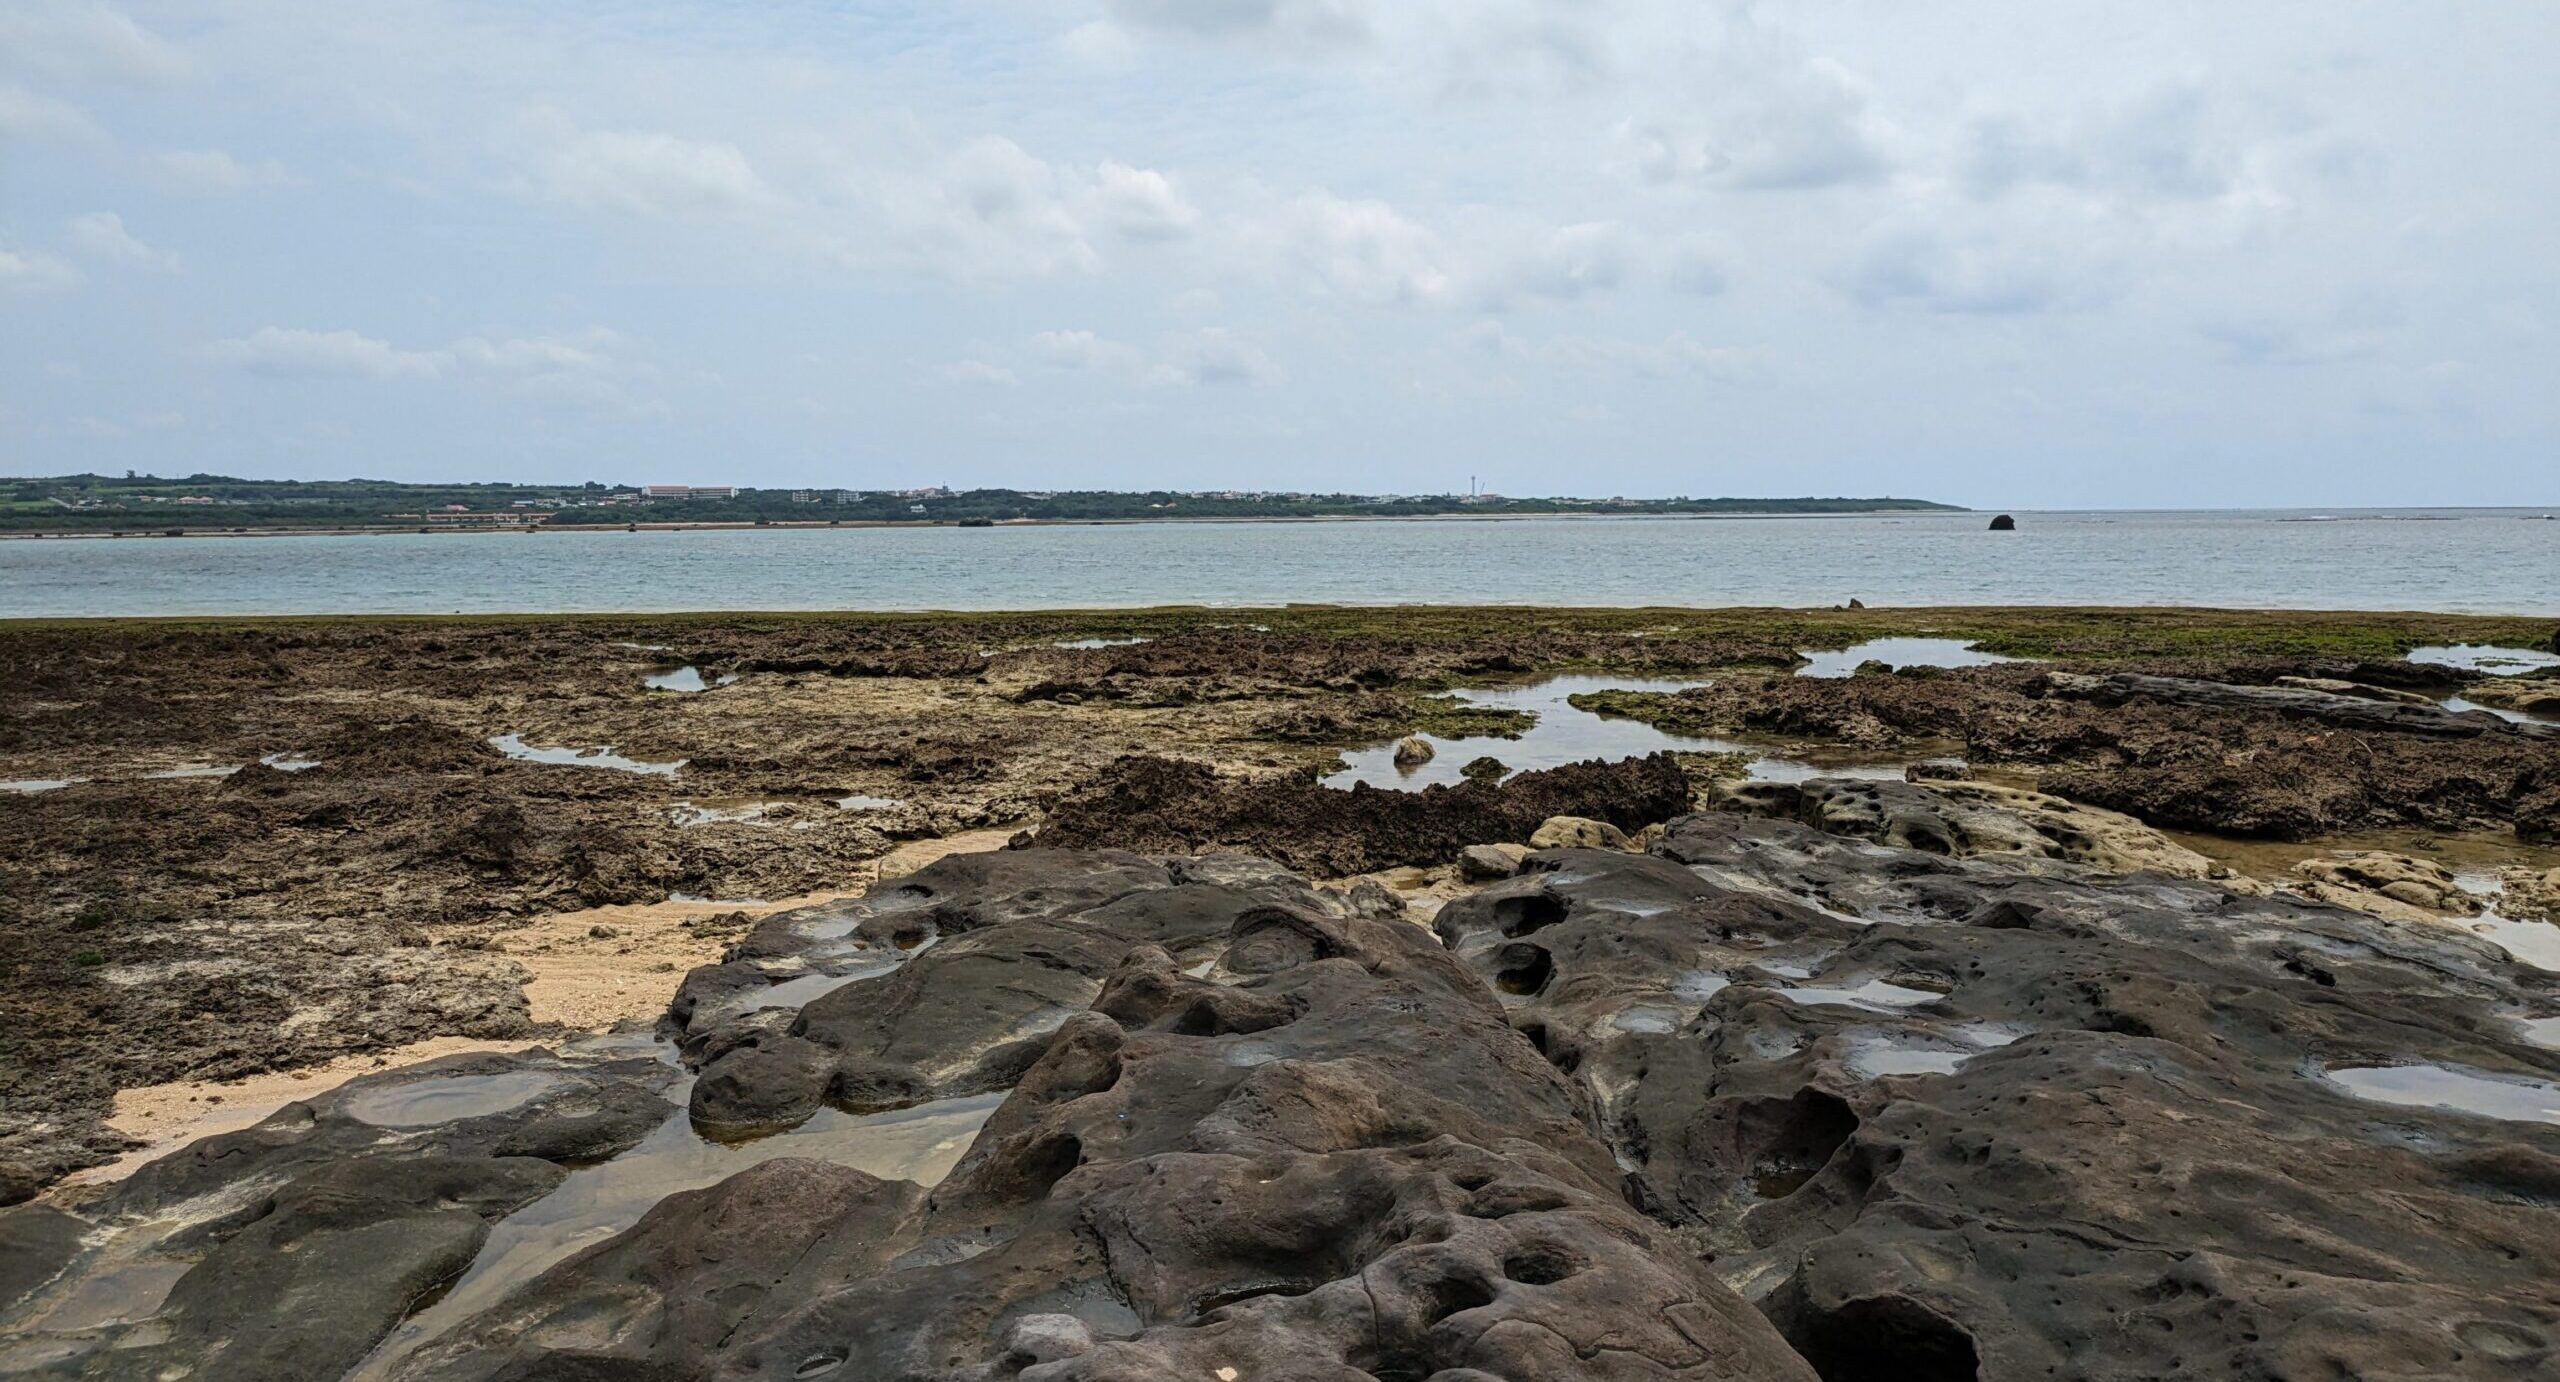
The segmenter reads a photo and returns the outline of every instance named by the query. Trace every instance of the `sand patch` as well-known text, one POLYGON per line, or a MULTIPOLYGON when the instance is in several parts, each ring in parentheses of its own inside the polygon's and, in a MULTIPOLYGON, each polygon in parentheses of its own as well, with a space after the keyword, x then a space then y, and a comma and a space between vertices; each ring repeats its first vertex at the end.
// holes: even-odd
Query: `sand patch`
POLYGON ((114 1161, 70 1173, 62 1183, 71 1186, 102 1184, 122 1179, 141 1166, 195 1140, 250 1127, 289 1104, 326 1092, 360 1076, 458 1054, 529 1049, 531 1042, 438 1037, 379 1052, 346 1056, 291 1071, 263 1073, 234 1080, 180 1081, 117 1091, 106 1126, 144 1143, 114 1161))

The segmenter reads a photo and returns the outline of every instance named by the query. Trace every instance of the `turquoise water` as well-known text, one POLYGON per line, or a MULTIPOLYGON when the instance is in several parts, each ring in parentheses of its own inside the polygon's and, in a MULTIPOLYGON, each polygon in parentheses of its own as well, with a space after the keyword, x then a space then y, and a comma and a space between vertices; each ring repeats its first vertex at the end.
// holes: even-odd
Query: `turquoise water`
POLYGON ((1546 519, 1080 525, 978 529, 805 529, 0 540, 0 617, 294 613, 1065 608, 1167 604, 1266 605, 1292 602, 1734 606, 1757 605, 2139 604, 2560 614, 2560 524, 2533 510, 2020 514, 2017 533, 1987 533, 1987 514, 1701 519, 1546 519))

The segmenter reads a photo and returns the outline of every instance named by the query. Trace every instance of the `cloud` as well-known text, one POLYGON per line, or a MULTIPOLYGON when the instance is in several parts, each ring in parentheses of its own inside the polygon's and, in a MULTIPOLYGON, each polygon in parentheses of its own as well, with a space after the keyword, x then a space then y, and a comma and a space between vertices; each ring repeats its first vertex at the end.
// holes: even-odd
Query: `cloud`
POLYGON ((576 205, 647 215, 709 217, 756 215, 779 207, 784 200, 770 188, 736 146, 722 141, 686 139, 658 131, 587 130, 571 133, 553 145, 544 164, 550 190, 576 205))
POLYGON ((1177 336, 1155 353, 1084 330, 1055 330, 1040 332, 1029 340, 1030 349, 1053 366, 1063 369, 1112 375, 1151 386, 1262 385, 1279 382, 1285 375, 1273 359, 1256 344, 1228 328, 1210 327, 1177 336))
POLYGON ((1088 330, 1047 330, 1032 336, 1030 347, 1048 363, 1059 368, 1078 370, 1134 370, 1142 364, 1143 354, 1134 347, 1105 339, 1088 330))
POLYGON ((264 376, 282 378, 348 377, 383 379, 406 377, 435 377, 444 371, 448 357, 436 352, 407 351, 350 330, 319 331, 266 326, 248 336, 215 341, 203 353, 214 362, 264 376))
POLYGON ((77 286, 83 279, 77 268, 55 256, 37 250, 15 250, 0 245, 0 291, 16 294, 34 294, 61 291, 77 286))
POLYGON ((1160 172, 1107 161, 1098 168, 1092 196, 1103 219, 1123 235, 1135 240, 1154 241, 1181 239, 1193 234, 1202 218, 1174 180, 1160 172))
POLYGON ((190 64, 183 53, 118 11, 97 4, 51 3, 46 0, 15 0, 6 12, 0 12, 0 67, 59 81, 101 81, 133 86, 164 86, 188 75, 190 64))
POLYGON ((1106 9, 1112 20, 1129 28, 1199 39, 1249 40, 1299 52, 1333 51, 1363 45, 1374 37, 1374 26, 1365 6, 1350 0, 1109 0, 1106 9))
POLYGON ((1224 328, 1208 328, 1180 338, 1167 349, 1166 358, 1149 373, 1149 382, 1174 385, 1238 385, 1261 386, 1280 382, 1284 376, 1279 366, 1257 345, 1224 328))
POLYGON ((1996 197, 2023 187, 2054 186, 2166 201, 2209 199, 2229 194, 2240 185, 2247 138, 2235 127, 2239 118, 2200 83, 2183 81, 2148 90, 2131 101, 2076 118, 2002 113, 1979 117, 1965 132, 1957 170, 1963 185, 1976 197, 1996 197))
POLYGON ((1460 338, 1473 346, 1499 358, 1551 370, 1625 373, 1648 377, 1688 375, 1731 380, 1748 372, 1759 360, 1760 352, 1747 348, 1705 346, 1685 331, 1674 331, 1656 343, 1571 334, 1558 334, 1536 342, 1527 341, 1498 322, 1485 321, 1467 329, 1460 338))
POLYGON ((110 142, 106 133, 87 112, 68 102, 0 81, 0 142, 50 142, 100 144, 110 142))
POLYGON ((1370 305, 1428 305, 1451 300, 1458 286, 1446 248, 1436 233, 1382 201, 1345 199, 1319 189, 1296 195, 1268 217, 1255 217, 1245 240, 1273 239, 1316 286, 1339 297, 1370 305))
POLYGON ((220 193, 230 193, 282 186, 291 179, 282 165, 271 159, 244 162, 217 148, 167 151, 152 156, 150 168, 162 184, 181 190, 220 193))
POLYGON ((1935 313, 1966 315, 2007 315, 2040 312, 2061 305, 2067 297, 2064 281, 2049 268, 1995 251, 1967 251, 1934 234, 1914 231, 1886 236, 1867 248, 1844 272, 1839 281, 1852 298, 1869 308, 1916 307, 1935 313))
POLYGON ((1881 181, 1896 165, 1887 149, 1892 133, 1863 90, 1836 63, 1812 62, 1795 67, 1761 70, 1730 84, 1713 75, 1701 82, 1695 102, 1629 118, 1616 133, 1639 179, 1652 184, 1705 183, 1752 191, 1802 191, 1881 181))
POLYGON ((64 223, 64 244, 74 255, 96 262, 174 272, 180 266, 176 255, 152 249, 130 233, 117 213, 100 211, 76 216, 64 223))
POLYGON ((947 365, 942 371, 944 378, 956 383, 995 387, 1011 388, 1019 385, 1019 379, 1012 370, 970 358, 947 365))

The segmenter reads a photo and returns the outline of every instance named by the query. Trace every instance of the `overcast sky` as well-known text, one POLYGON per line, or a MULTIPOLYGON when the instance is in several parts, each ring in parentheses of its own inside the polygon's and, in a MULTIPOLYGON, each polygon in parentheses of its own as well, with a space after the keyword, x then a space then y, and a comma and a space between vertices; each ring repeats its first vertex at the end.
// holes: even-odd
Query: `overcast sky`
POLYGON ((681 482, 1271 488, 1656 495, 1901 494, 2007 507, 2558 502, 2560 489, 2560 4, 2328 0, 1716 4, 1681 0, 957 0, 920 4, 625 0, 185 0, 108 4, 0 3, 0 470, 681 482))

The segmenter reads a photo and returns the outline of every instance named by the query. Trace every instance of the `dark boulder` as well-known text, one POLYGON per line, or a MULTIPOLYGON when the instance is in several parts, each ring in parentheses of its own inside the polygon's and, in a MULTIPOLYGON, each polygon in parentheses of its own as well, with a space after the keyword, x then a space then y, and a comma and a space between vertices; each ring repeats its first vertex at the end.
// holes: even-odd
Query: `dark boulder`
POLYGON ((2016 523, 2013 517, 2007 514, 2001 514, 1994 517, 1988 525, 1988 531, 2012 531, 2016 529, 2016 523))

